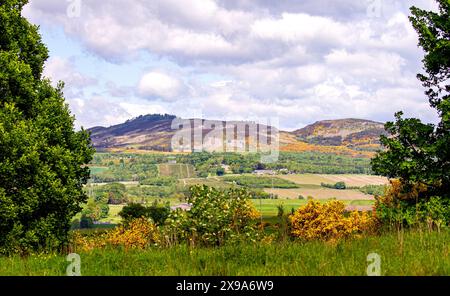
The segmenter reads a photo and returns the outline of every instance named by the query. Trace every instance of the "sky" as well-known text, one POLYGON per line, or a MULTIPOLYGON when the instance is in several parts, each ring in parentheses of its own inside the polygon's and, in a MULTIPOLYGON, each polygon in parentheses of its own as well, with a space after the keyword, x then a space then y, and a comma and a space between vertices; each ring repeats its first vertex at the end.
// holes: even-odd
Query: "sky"
POLYGON ((417 45, 417 35, 408 21, 409 7, 413 5, 428 10, 436 10, 435 2, 431 0, 396 1, 392 0, 276 0, 153 0, 31 0, 22 13, 29 21, 39 26, 44 41, 49 49, 50 57, 43 72, 55 85, 60 80, 65 82, 65 97, 75 118, 77 127, 110 126, 140 115, 156 113, 173 114, 184 118, 199 117, 211 119, 263 121, 267 118, 277 118, 282 129, 293 130, 319 120, 349 118, 361 118, 384 122, 392 119, 395 112, 403 110, 406 116, 417 117, 427 122, 436 121, 436 114, 428 105, 424 90, 416 76, 422 69, 423 52, 417 45))

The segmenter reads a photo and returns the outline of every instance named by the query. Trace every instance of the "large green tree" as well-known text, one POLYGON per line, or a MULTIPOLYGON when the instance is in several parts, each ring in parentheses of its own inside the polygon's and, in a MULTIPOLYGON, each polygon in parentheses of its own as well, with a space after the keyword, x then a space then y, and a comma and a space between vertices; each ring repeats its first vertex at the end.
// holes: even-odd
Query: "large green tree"
POLYGON ((23 252, 45 248, 52 249, 59 247, 66 242, 71 218, 81 210, 80 206, 87 198, 82 189, 89 177, 89 169, 84 165, 91 160, 93 153, 88 132, 74 130, 74 119, 69 110, 62 93, 63 83, 59 84, 57 88, 52 87, 49 80, 42 77, 44 64, 48 57, 48 52, 40 37, 37 27, 29 23, 20 13, 27 0, 0 0, 0 253, 23 252))
POLYGON ((393 178, 399 178, 404 185, 405 190, 419 184, 426 186, 427 190, 423 192, 421 198, 426 200, 432 196, 438 196, 448 200, 450 195, 450 51, 450 0, 438 0, 439 11, 435 12, 423 10, 412 6, 410 20, 419 37, 419 46, 424 50, 423 67, 425 73, 417 75, 418 79, 422 82, 431 107, 436 109, 440 122, 436 125, 422 123, 419 119, 411 118, 403 118, 401 112, 396 114, 396 122, 387 122, 386 127, 391 136, 381 138, 383 144, 387 149, 376 156, 372 161, 373 170, 377 173, 393 178))

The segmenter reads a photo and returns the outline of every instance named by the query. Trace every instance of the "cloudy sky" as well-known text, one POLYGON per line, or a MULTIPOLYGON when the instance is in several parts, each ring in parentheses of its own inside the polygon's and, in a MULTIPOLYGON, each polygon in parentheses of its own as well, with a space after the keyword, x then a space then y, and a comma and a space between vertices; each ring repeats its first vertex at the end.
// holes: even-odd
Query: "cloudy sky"
POLYGON ((422 52, 417 46, 417 36, 408 21, 409 7, 413 5, 430 10, 436 9, 432 0, 397 1, 393 0, 276 0, 153 0, 31 0, 23 13, 31 22, 40 26, 44 41, 48 46, 51 57, 46 64, 45 75, 55 82, 62 80, 66 82, 65 95, 79 126, 90 127, 98 125, 108 126, 142 114, 155 113, 169 113, 184 117, 202 116, 211 119, 253 119, 278 117, 282 128, 292 130, 322 119, 361 118, 383 121, 391 120, 395 111, 404 110, 407 115, 421 118, 426 121, 435 121, 435 115, 428 105, 421 86, 415 76, 421 69, 422 52))

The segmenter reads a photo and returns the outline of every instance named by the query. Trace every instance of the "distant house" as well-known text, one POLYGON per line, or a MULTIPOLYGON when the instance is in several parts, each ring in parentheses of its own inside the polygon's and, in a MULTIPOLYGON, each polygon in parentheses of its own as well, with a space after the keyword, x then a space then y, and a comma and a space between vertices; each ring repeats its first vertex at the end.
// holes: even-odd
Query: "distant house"
POLYGON ((184 211, 189 211, 192 207, 192 205, 187 203, 184 203, 177 205, 169 207, 172 209, 170 210, 176 211, 174 210, 180 209, 184 211))
POLYGON ((273 170, 254 170, 253 173, 257 175, 274 175, 277 173, 273 170))

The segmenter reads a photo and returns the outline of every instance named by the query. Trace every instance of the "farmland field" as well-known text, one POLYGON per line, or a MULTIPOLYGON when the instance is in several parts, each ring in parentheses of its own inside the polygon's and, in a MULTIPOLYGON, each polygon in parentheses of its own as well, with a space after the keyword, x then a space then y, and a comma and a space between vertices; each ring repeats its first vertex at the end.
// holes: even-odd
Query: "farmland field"
POLYGON ((371 175, 355 174, 293 174, 291 175, 283 175, 278 177, 280 177, 298 184, 308 184, 319 185, 322 183, 333 184, 337 182, 345 182, 349 186, 358 186, 356 187, 367 185, 383 185, 388 184, 387 178, 378 176, 371 175))
POLYGON ((310 196, 316 199, 326 199, 335 198, 341 200, 372 200, 374 199, 372 195, 365 194, 357 190, 342 190, 326 188, 307 188, 287 189, 283 189, 273 188, 275 189, 266 188, 265 190, 266 192, 278 195, 279 198, 296 199, 301 195, 305 198, 310 196))
POLYGON ((195 177, 195 172, 193 166, 188 164, 159 164, 158 167, 159 175, 162 176, 170 176, 180 178, 188 178, 195 177))

